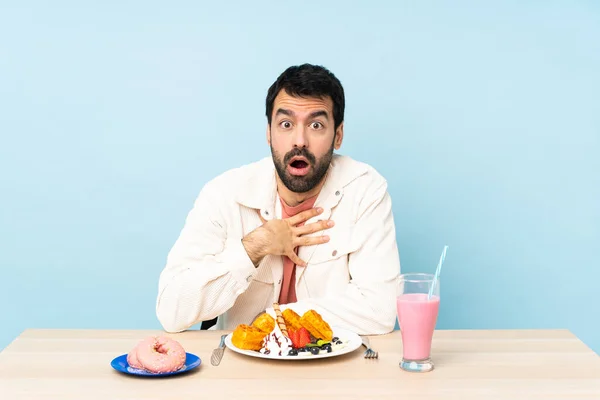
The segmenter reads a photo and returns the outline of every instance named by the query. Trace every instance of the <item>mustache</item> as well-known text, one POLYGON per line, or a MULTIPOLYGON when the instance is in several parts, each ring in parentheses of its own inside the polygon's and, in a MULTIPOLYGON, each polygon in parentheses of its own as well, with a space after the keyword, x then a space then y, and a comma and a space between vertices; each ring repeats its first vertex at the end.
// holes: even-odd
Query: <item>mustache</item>
POLYGON ((291 152, 286 153, 286 154, 284 158, 284 164, 288 164, 293 157, 300 156, 304 157, 312 164, 316 164, 316 157, 305 148, 295 148, 290 151, 291 152))

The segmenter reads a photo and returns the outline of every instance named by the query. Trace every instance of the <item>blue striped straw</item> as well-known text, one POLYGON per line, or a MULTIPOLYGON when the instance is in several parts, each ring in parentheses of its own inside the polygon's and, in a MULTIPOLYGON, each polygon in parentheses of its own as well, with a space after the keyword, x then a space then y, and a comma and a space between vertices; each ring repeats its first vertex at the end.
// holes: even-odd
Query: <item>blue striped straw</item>
POLYGON ((444 248, 439 260, 434 277, 430 290, 429 289, 428 299, 430 299, 433 294, 433 292, 437 283, 441 271, 442 265, 445 259, 448 247, 447 244, 444 248))

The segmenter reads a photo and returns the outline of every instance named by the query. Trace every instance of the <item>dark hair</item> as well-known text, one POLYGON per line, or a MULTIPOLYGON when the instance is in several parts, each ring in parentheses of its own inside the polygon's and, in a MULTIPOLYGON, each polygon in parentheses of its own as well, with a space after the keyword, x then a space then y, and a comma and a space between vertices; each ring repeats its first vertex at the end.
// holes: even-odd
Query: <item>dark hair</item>
POLYGON ((310 64, 304 64, 297 66, 292 66, 286 69, 269 88, 266 99, 266 115, 269 125, 271 124, 274 100, 281 90, 285 90, 288 95, 300 97, 317 97, 323 99, 327 97, 331 97, 333 104, 333 110, 334 126, 336 130, 344 119, 345 99, 343 87, 340 82, 334 74, 324 67, 310 64))

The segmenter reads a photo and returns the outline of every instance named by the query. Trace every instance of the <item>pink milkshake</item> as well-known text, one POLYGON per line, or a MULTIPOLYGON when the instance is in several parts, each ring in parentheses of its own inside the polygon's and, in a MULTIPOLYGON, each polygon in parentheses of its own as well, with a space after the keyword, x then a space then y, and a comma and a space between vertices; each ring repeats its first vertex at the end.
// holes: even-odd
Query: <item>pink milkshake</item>
POLYGON ((423 293, 412 293, 402 295, 397 297, 397 304, 398 320, 401 332, 403 347, 403 358, 406 360, 425 360, 429 358, 430 354, 432 338, 437 319, 440 301, 439 296, 433 296, 428 301, 428 295, 423 293))
POLYGON ((434 366, 430 358, 433 334, 435 329, 440 305, 439 279, 433 285, 434 277, 430 274, 412 273, 414 274, 402 274, 399 281, 396 301, 398 321, 401 332, 403 355, 400 366, 403 370, 413 372, 427 372, 433 370, 434 366))

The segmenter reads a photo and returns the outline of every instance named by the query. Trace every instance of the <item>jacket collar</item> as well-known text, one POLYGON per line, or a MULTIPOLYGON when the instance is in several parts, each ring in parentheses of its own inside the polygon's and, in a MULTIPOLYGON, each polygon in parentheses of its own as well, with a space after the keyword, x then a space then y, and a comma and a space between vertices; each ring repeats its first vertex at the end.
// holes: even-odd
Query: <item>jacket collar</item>
MULTIPOLYGON (((264 219, 271 219, 275 214, 275 209, 277 194, 276 171, 271 157, 266 157, 251 166, 249 173, 244 179, 236 193, 236 201, 243 206, 259 210, 264 219)), ((344 188, 350 183, 368 171, 368 165, 354 160, 347 156, 334 154, 323 186, 314 205, 322 207, 326 210, 333 208, 343 196, 344 188)))

